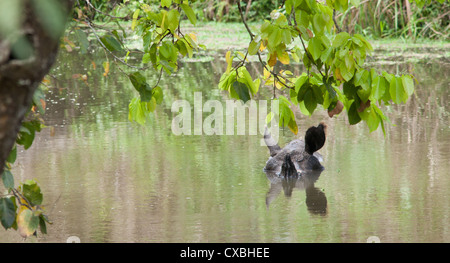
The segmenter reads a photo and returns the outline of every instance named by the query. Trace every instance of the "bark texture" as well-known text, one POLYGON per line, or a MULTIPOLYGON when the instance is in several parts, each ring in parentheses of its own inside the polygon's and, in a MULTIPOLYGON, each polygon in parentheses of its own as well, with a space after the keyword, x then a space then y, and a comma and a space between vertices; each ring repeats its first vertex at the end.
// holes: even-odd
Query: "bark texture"
MULTIPOLYGON (((54 32, 47 32, 46 27, 43 25, 42 20, 34 11, 32 0, 23 0, 23 20, 19 34, 31 44, 32 52, 28 57, 17 58, 12 50, 15 44, 0 36, 0 178, 3 171, 5 161, 14 144, 24 117, 31 105, 34 92, 43 78, 49 71, 55 60, 57 54, 59 43, 59 36, 55 36, 54 32)), ((72 4, 72 0, 60 0, 64 14, 68 15, 72 4)))

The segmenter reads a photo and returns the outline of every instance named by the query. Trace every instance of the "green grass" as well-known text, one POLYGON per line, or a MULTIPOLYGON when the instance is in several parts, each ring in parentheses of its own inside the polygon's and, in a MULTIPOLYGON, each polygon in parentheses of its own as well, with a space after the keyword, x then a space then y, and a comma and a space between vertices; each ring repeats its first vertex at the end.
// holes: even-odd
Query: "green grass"
MULTIPOLYGON (((247 48, 250 41, 250 37, 244 25, 239 22, 203 22, 199 21, 196 26, 191 25, 188 21, 183 21, 181 25, 182 32, 187 33, 195 33, 197 37, 197 42, 206 46, 207 52, 200 52, 204 55, 227 50, 238 50, 242 51, 247 48)), ((396 38, 374 39, 367 38, 374 48, 373 56, 376 58, 389 59, 388 56, 402 56, 418 58, 425 57, 441 57, 450 58, 450 41, 418 39, 415 42, 410 39, 396 38)), ((139 36, 134 35, 132 32, 128 32, 127 46, 132 49, 134 48, 141 49, 142 41, 139 36)), ((248 23, 252 31, 255 35, 258 31, 260 22, 248 23)), ((126 29, 131 29, 131 22, 123 22, 122 27, 126 29)))

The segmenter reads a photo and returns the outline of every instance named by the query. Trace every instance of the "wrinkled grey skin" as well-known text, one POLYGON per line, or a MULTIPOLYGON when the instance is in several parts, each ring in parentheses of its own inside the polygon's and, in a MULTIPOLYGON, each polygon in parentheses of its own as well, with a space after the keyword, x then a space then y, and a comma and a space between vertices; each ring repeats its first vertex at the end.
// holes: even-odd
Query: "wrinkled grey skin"
POLYGON ((304 172, 315 170, 320 171, 324 169, 320 163, 323 159, 321 155, 317 152, 315 152, 311 155, 305 151, 305 142, 299 139, 295 139, 289 143, 283 148, 276 144, 266 128, 264 137, 266 144, 268 147, 271 155, 264 168, 264 171, 271 171, 283 176, 296 176, 304 172))

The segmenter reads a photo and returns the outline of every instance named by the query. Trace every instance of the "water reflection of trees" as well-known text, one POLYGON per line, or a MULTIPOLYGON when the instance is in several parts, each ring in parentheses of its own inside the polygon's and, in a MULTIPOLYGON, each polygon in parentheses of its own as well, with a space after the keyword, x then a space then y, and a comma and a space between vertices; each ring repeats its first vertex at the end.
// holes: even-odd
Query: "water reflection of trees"
MULTIPOLYGON (((406 134, 399 134, 405 142, 411 142, 428 141, 431 136, 446 136, 443 133, 439 135, 438 130, 446 125, 448 126, 450 113, 450 107, 448 101, 450 97, 450 92, 448 79, 445 76, 450 72, 450 68, 449 64, 428 62, 422 62, 415 64, 406 64, 404 69, 412 72, 416 77, 419 83, 416 83, 416 88, 415 93, 407 103, 403 105, 392 106, 392 111, 388 114, 393 123, 397 125, 402 125, 407 132, 406 134)), ((436 141, 443 138, 435 137, 436 141)), ((387 127, 392 129, 392 125, 387 127)))
MULTIPOLYGON (((112 66, 111 71, 107 77, 102 76, 104 71, 101 65, 105 58, 103 54, 94 53, 83 55, 61 52, 56 66, 51 73, 57 78, 52 78, 51 88, 47 98, 48 115, 50 115, 51 123, 60 124, 71 122, 73 118, 83 117, 83 121, 93 123, 99 121, 106 123, 112 121, 123 121, 127 120, 128 103, 136 94, 127 76, 112 66), (73 74, 85 74, 88 78, 86 83, 79 78, 74 78, 73 74), (95 70, 93 64, 97 65, 95 70)), ((448 99, 449 95, 448 82, 444 74, 450 71, 449 64, 434 62, 402 63, 391 65, 376 65, 377 69, 399 74, 404 73, 413 73, 419 82, 416 86, 416 92, 406 105, 394 105, 387 108, 388 114, 394 123, 403 122, 408 123, 411 140, 417 140, 425 132, 423 126, 417 125, 418 118, 426 118, 433 119, 441 124, 449 119, 448 99)), ((186 62, 180 63, 179 71, 171 76, 164 75, 160 83, 164 93, 164 103, 159 110, 171 117, 170 107, 174 100, 182 99, 193 103, 194 92, 202 92, 204 99, 215 99, 223 101, 229 98, 227 92, 220 92, 217 88, 221 75, 227 66, 220 53, 216 54, 207 62, 186 62)), ((272 92, 271 88, 261 86, 259 95, 255 98, 269 99, 272 92)), ((250 73, 254 75, 260 74, 261 68, 259 63, 248 63, 250 73)), ((145 73, 149 83, 156 82, 157 76, 150 70, 145 73)), ((304 70, 298 64, 289 70, 295 71, 296 74, 304 70)), ((139 61, 139 57, 134 58, 139 61)))
MULTIPOLYGON (((305 191, 307 207, 312 214, 329 214, 326 220, 334 231, 347 231, 346 226, 361 223, 353 215, 359 215, 361 208, 353 204, 366 204, 368 214, 373 210, 382 214, 374 224, 387 231, 416 229, 419 223, 430 238, 449 216, 448 204, 447 194, 448 186, 439 184, 447 173, 449 150, 449 93, 447 77, 448 65, 436 63, 401 64, 393 66, 380 66, 380 70, 404 72, 412 71, 420 82, 416 89, 416 95, 404 105, 386 107, 386 113, 396 126, 387 124, 387 137, 379 131, 369 135, 365 125, 347 126, 345 114, 329 120, 331 132, 323 151, 327 175, 323 183, 327 189, 328 201, 323 191, 313 185, 316 180, 305 181, 306 176, 295 180, 272 182, 273 188, 265 195, 267 180, 261 172, 267 153, 259 145, 259 138, 252 136, 170 136, 170 104, 178 98, 193 102, 194 91, 200 91, 209 99, 226 100, 229 95, 215 88, 226 63, 218 59, 205 62, 182 63, 177 74, 160 82, 166 99, 147 129, 130 129, 124 125, 111 129, 118 122, 127 122, 127 104, 136 93, 125 75, 111 70, 109 77, 104 77, 100 57, 96 63, 97 69, 93 71, 91 61, 95 61, 95 54, 85 57, 61 53, 58 64, 52 73, 58 80, 52 80, 51 92, 47 96, 46 125, 74 124, 77 130, 84 125, 96 125, 85 129, 94 133, 89 138, 78 136, 73 140, 69 137, 59 140, 36 140, 36 145, 26 152, 34 157, 24 161, 26 170, 23 174, 41 174, 43 181, 47 174, 53 175, 45 185, 66 185, 68 180, 79 187, 64 187, 65 195, 75 198, 56 222, 61 222, 68 218, 82 218, 83 222, 95 221, 90 225, 81 225, 84 236, 91 237, 96 228, 104 231, 95 235, 110 234, 109 240, 123 240, 124 236, 131 239, 147 236, 153 241, 167 240, 171 241, 188 240, 195 234, 197 240, 227 240, 245 233, 256 240, 261 232, 279 231, 280 227, 273 225, 285 218, 300 216, 295 208, 276 215, 276 221, 261 221, 267 217, 262 196, 271 199, 276 192, 289 195, 295 190, 305 191), (411 198, 412 206, 398 213, 405 217, 403 228, 395 223, 402 217, 394 211, 383 213, 390 208, 401 209, 407 197, 411 198), (98 212, 102 206, 117 209, 108 217, 98 212), (44 161, 40 152, 45 146, 54 151, 44 161), (88 74, 88 83, 72 78, 72 74, 88 74), (374 167, 369 176, 361 174, 362 166, 374 167), (356 175, 337 173, 338 169, 354 170, 356 175), (409 196, 396 194, 400 188, 415 194, 409 196), (246 189, 263 189, 262 195, 246 189), (346 224, 329 220, 333 215, 346 224), (254 226, 260 227, 260 231, 247 231, 254 226), (428 219, 426 224, 415 218, 428 219), (127 218, 125 231, 122 218, 127 218), (193 221, 185 223, 186 218, 193 221)), ((57 200, 60 191, 59 186, 54 192, 48 191, 47 200, 57 200)), ((252 74, 258 69, 258 64, 250 64, 252 74)), ((146 75, 149 82, 156 80, 156 76, 146 75)), ((80 224, 78 219, 71 224, 80 224)))

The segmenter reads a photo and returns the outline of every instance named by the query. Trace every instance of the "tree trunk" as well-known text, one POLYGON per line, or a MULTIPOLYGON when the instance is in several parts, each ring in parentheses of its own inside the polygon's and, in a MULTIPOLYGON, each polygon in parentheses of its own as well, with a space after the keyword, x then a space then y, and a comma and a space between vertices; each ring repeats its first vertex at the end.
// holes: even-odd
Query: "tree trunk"
POLYGON ((247 20, 249 11, 250 11, 251 6, 252 2, 252 0, 248 0, 245 13, 244 15, 244 19, 247 20))
POLYGON ((409 37, 410 36, 412 36, 412 32, 411 23, 410 25, 412 14, 410 4, 408 0, 405 0, 406 11, 407 15, 407 21, 406 25, 408 28, 409 37))
MULTIPOLYGON (((44 26, 41 17, 36 14, 31 0, 24 0, 22 9, 23 20, 18 31, 21 36, 19 39, 27 39, 32 48, 31 51, 27 56, 17 56, 13 49, 18 42, 14 43, 10 43, 10 38, 0 36, 0 177, 3 172, 4 164, 14 144, 25 115, 31 107, 33 94, 43 78, 49 71, 55 60, 58 49, 60 35, 55 35, 55 32, 51 32, 44 26)), ((60 0, 62 11, 66 16, 68 15, 72 4, 72 0, 60 0)))

